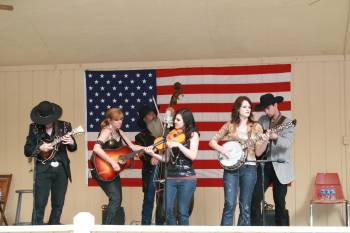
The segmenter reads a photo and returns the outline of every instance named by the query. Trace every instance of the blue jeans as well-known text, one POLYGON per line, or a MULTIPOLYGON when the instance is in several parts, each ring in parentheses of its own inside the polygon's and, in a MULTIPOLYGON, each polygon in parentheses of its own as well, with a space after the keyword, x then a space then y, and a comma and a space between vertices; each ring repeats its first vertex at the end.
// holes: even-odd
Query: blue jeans
POLYGON ((196 188, 196 180, 176 179, 168 179, 166 183, 166 212, 166 221, 167 225, 177 225, 176 218, 174 214, 174 208, 175 200, 177 197, 178 207, 178 225, 189 225, 189 208, 192 196, 196 188))
MULTIPOLYGON (((157 166, 156 166, 148 177, 145 177, 148 179, 146 188, 144 191, 144 196, 142 208, 142 217, 141 224, 144 225, 151 225, 152 221, 152 215, 154 204, 154 198, 156 194, 157 198, 161 198, 161 196, 157 194, 156 193, 156 185, 154 181, 155 177, 159 171, 159 167, 157 166)), ((164 224, 164 220, 161 215, 159 217, 156 211, 156 220, 155 218, 156 225, 162 225, 164 224)), ((156 203, 157 203, 158 206, 158 200, 156 203)))
POLYGON ((232 171, 224 170, 224 176, 223 174, 224 184, 224 192, 225 200, 223 212, 221 221, 221 225, 226 226, 231 226, 234 224, 233 221, 234 213, 236 206, 237 195, 239 190, 239 203, 240 213, 238 223, 239 226, 250 226, 251 201, 254 188, 256 182, 257 176, 256 166, 252 165, 244 165, 240 168, 232 171))

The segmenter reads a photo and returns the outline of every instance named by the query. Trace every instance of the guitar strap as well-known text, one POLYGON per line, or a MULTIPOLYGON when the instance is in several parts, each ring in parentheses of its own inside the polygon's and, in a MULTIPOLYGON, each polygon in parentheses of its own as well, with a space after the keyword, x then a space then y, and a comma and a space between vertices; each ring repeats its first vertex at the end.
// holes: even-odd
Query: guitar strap
MULTIPOLYGON (((90 159, 89 159, 91 163, 92 167, 90 170, 95 170, 95 166, 96 168, 95 164, 94 159, 95 161, 94 157, 97 155, 93 152, 91 155, 90 159)), ((117 132, 121 139, 124 143, 126 146, 127 144, 125 140, 122 135, 121 135, 119 131, 117 131, 117 132)), ((98 140, 96 142, 102 146, 100 147, 102 147, 104 143, 102 141, 98 140)), ((100 136, 101 132, 100 131, 97 137, 98 138, 100 136)))
POLYGON ((125 140, 123 136, 120 134, 119 130, 117 131, 120 137, 124 143, 124 144, 128 146, 128 145, 125 140))
POLYGON ((54 122, 54 134, 53 136, 54 140, 57 136, 61 136, 59 134, 59 131, 58 122, 54 122))
MULTIPOLYGON (((270 129, 276 127, 280 125, 285 121, 286 117, 283 115, 281 115, 279 119, 273 124, 272 123, 270 118, 269 122, 269 126, 268 129, 270 129)), ((272 143, 273 142, 269 141, 266 151, 262 158, 262 159, 266 159, 265 160, 271 155, 272 143)))
POLYGON ((277 121, 273 124, 271 124, 271 120, 270 118, 269 129, 270 129, 278 126, 282 124, 286 118, 285 116, 281 115, 281 117, 277 120, 279 121, 277 121))

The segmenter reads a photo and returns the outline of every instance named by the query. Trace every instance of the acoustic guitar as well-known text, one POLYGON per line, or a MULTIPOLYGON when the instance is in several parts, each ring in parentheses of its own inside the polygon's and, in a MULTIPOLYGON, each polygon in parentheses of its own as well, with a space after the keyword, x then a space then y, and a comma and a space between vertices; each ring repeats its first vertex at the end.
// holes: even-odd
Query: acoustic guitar
POLYGON ((94 153, 92 154, 91 159, 90 159, 93 164, 100 179, 104 181, 112 181, 121 172, 125 169, 130 168, 133 164, 132 158, 140 153, 140 151, 134 151, 134 152, 127 146, 123 146, 116 149, 106 149, 104 150, 109 157, 113 160, 118 163, 120 167, 120 171, 115 171, 111 165, 106 161, 94 153))
MULTIPOLYGON (((94 153, 92 155, 90 160, 93 164, 100 179, 104 181, 111 181, 124 170, 133 166, 133 162, 132 158, 144 152, 144 150, 142 149, 136 151, 132 151, 128 146, 123 146, 116 149, 104 149, 107 155, 113 160, 118 163, 120 167, 120 171, 115 171, 108 161, 106 161, 94 153)), ((159 150, 164 149, 165 139, 160 137, 155 140, 155 142, 152 146, 157 148, 159 150)), ((172 140, 179 141, 184 140, 185 138, 184 134, 177 134, 174 131, 172 135, 172 140)))

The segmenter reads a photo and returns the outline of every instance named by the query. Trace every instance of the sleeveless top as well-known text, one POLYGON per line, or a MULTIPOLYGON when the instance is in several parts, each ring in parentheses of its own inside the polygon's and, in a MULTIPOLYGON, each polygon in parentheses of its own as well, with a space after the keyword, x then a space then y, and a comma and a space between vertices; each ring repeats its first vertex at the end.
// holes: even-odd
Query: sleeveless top
MULTIPOLYGON (((196 175, 192 165, 192 160, 183 154, 179 148, 172 148, 170 154, 171 152, 173 153, 169 155, 170 157, 168 164, 168 177, 187 177, 194 176, 196 175)), ((190 148, 190 141, 188 140, 183 144, 186 148, 190 148)))
POLYGON ((116 149, 124 145, 123 144, 122 139, 121 139, 118 141, 112 137, 110 138, 102 145, 102 149, 106 150, 111 149, 116 149))
MULTIPOLYGON (((103 150, 116 149, 122 146, 123 146, 123 142, 121 137, 120 136, 120 140, 117 140, 111 136, 110 136, 108 140, 102 145, 101 146, 103 150)), ((99 177, 94 166, 94 164, 95 163, 91 162, 93 169, 91 170, 91 174, 94 179, 104 181, 99 178, 99 177)), ((115 178, 116 178, 120 176, 118 174, 115 178)), ((99 156, 97 155, 96 155, 94 156, 99 156)))
MULTIPOLYGON (((119 132, 112 132, 112 129, 109 130, 111 130, 110 133, 109 138, 105 141, 103 145, 101 145, 102 149, 106 150, 111 149, 116 149, 124 145, 123 142, 123 140, 119 132), (114 137, 117 133, 119 136, 119 140, 112 136, 114 135, 114 137)), ((98 136, 99 137, 100 133, 98 136)))

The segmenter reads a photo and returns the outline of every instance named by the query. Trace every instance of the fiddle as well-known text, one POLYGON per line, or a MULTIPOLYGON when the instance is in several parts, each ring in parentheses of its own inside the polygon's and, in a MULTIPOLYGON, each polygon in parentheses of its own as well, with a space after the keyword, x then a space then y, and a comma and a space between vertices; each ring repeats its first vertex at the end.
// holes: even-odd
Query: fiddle
POLYGON ((161 151, 165 149, 165 145, 166 141, 175 141, 181 143, 181 144, 185 142, 185 135, 182 129, 173 129, 168 133, 166 138, 160 137, 156 138, 154 142, 154 143, 153 147, 159 151, 161 151))
MULTIPOLYGON (((185 134, 184 134, 182 129, 172 129, 168 134, 166 138, 162 137, 163 136, 158 137, 154 140, 154 144, 146 147, 146 148, 150 148, 149 147, 153 149, 153 151, 157 151, 160 153, 162 153, 166 147, 166 142, 169 141, 174 141, 182 144, 183 143, 185 142, 185 134)), ((131 156, 131 154, 135 154, 132 156, 139 154, 139 155, 146 151, 144 150, 146 149, 139 149, 141 150, 134 151, 131 153, 127 154, 127 156, 131 156)))

